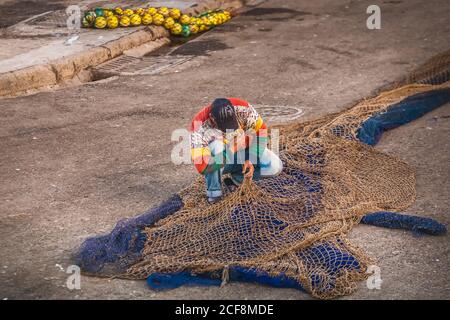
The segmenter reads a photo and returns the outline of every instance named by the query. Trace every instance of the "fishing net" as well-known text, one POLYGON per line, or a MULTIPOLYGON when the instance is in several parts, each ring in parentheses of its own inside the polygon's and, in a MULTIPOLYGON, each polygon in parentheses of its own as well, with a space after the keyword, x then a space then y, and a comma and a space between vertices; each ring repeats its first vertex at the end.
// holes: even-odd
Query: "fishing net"
MULTIPOLYGON (((138 233, 143 244, 129 248, 130 241, 126 242, 129 251, 137 252, 138 258, 130 265, 127 254, 113 256, 112 262, 125 261, 126 268, 118 276, 126 278, 161 281, 161 275, 173 275, 173 281, 187 274, 202 275, 222 280, 233 279, 244 281, 249 279, 278 286, 300 287, 318 298, 331 298, 352 293, 356 288, 358 281, 365 279, 367 267, 373 260, 346 239, 347 234, 366 214, 378 212, 378 222, 388 220, 389 211, 402 211, 415 200, 415 173, 404 161, 378 151, 372 147, 378 140, 382 132, 412 120, 450 100, 450 87, 449 76, 442 76, 442 70, 448 70, 450 52, 437 57, 440 67, 434 68, 433 60, 416 71, 410 79, 421 79, 420 83, 402 83, 372 98, 364 100, 347 110, 307 122, 279 126, 281 143, 279 156, 284 165, 282 173, 275 177, 252 181, 246 180, 234 193, 226 193, 222 201, 213 205, 207 203, 204 196, 205 185, 201 177, 169 203, 177 203, 176 209, 141 226, 138 233)), ((87 241, 79 254, 79 262, 87 266, 86 254, 93 248, 87 241)), ((108 247, 103 247, 102 255, 108 254, 108 247)), ((368 222, 375 217, 366 216, 368 222)))

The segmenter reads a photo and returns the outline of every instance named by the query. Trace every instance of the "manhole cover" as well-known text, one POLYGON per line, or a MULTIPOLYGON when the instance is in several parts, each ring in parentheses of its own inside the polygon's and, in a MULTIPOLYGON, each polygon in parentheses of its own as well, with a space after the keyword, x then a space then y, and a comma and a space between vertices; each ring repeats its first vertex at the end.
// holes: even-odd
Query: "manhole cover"
POLYGON ((143 57, 139 58, 124 55, 100 65, 94 68, 94 72, 98 72, 117 75, 154 75, 180 65, 194 58, 194 56, 153 56, 143 57))
POLYGON ((256 109, 263 119, 267 119, 267 121, 274 122, 286 122, 296 120, 304 114, 304 109, 296 106, 271 105, 253 104, 254 108, 256 109))

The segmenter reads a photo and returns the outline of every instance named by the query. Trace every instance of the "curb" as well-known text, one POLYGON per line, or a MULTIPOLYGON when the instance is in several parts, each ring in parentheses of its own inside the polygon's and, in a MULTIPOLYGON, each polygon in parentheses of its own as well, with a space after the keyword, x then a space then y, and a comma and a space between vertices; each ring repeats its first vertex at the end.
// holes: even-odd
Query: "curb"
MULTIPOLYGON (((75 54, 52 61, 46 64, 37 65, 0 74, 0 97, 20 95, 30 90, 57 85, 74 78, 83 70, 94 67, 100 64, 124 54, 124 52, 156 40, 163 39, 168 43, 170 34, 165 28, 158 26, 149 26, 134 32, 121 38, 109 42, 100 46, 75 54)), ((185 13, 192 14, 198 14, 207 10, 212 10, 220 8, 227 9, 234 11, 239 9, 244 6, 245 1, 239 0, 212 0, 187 9, 185 13)), ((161 46, 154 46, 155 50, 161 46)))

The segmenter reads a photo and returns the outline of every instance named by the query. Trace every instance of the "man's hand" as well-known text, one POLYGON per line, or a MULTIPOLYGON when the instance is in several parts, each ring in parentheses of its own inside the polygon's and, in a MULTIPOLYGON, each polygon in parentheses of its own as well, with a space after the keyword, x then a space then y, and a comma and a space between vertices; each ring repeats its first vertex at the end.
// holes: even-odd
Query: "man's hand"
POLYGON ((242 173, 244 174, 244 177, 251 180, 253 177, 254 171, 254 167, 250 160, 246 160, 244 164, 243 165, 243 169, 242 173))

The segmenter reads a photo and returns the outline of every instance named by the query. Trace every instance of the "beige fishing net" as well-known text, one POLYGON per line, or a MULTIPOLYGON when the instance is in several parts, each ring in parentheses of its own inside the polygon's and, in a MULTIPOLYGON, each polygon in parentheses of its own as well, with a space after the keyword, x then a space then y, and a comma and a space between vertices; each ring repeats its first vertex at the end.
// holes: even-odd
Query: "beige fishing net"
MULTIPOLYGON (((228 269, 236 266, 278 277, 282 275, 298 282, 316 298, 329 298, 349 294, 356 289, 357 282, 367 277, 366 270, 371 260, 359 249, 349 243, 345 236, 360 220, 364 214, 379 211, 400 211, 408 207, 415 199, 415 172, 403 161, 395 157, 382 153, 358 140, 358 130, 365 121, 412 96, 450 88, 450 81, 437 85, 429 84, 407 83, 372 98, 361 101, 350 109, 315 120, 279 126, 281 141, 280 157, 284 165, 283 172, 277 177, 251 181, 246 180, 237 191, 226 195, 220 203, 208 205, 204 198, 205 188, 202 177, 180 193, 184 206, 181 210, 159 221, 153 226, 146 229, 147 241, 143 251, 141 261, 131 266, 122 277, 140 279, 156 272, 171 273, 187 270, 193 273, 216 272, 225 276, 228 269)), ((420 68, 409 77, 410 81, 432 82, 435 76, 449 71, 450 56, 449 52, 437 57, 438 67, 433 60, 420 68)))

